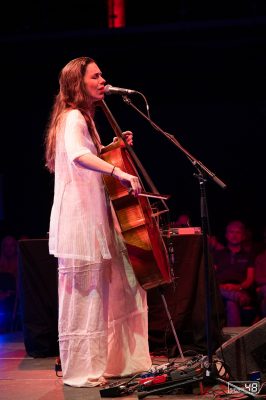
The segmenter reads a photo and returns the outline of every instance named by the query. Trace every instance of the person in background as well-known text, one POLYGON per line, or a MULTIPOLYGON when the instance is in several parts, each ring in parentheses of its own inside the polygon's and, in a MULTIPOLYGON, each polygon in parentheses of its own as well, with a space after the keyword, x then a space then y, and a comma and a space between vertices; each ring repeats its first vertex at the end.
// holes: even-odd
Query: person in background
MULTIPOLYGON (((148 370, 152 364, 149 352, 148 337, 148 320, 146 292, 137 281, 115 219, 103 180, 103 175, 111 176, 127 188, 130 195, 136 196, 142 191, 138 177, 129 174, 100 158, 100 153, 103 147, 94 119, 97 105, 104 99, 105 80, 97 63, 89 57, 80 57, 70 61, 61 71, 59 80, 60 88, 55 100, 46 135, 46 165, 50 172, 54 173, 54 198, 50 218, 49 241, 49 252, 58 258, 59 304, 59 317, 58 324, 60 357, 64 384, 76 387, 91 387, 105 384, 108 377, 126 376, 148 370)), ((127 131, 123 135, 130 146, 133 142, 133 132, 127 131)))
POLYGON ((246 252, 242 247, 242 243, 245 237, 245 227, 241 220, 233 220, 227 225, 225 235, 226 241, 226 245, 224 249, 218 250, 213 252, 213 261, 215 272, 221 295, 226 307, 227 326, 242 326, 241 315, 243 307, 253 305, 252 291, 254 282, 254 261, 251 257, 250 253, 246 252))
POLYGON ((259 311, 259 317, 263 318, 266 317, 266 250, 263 251, 255 257, 255 285, 256 295, 259 311))

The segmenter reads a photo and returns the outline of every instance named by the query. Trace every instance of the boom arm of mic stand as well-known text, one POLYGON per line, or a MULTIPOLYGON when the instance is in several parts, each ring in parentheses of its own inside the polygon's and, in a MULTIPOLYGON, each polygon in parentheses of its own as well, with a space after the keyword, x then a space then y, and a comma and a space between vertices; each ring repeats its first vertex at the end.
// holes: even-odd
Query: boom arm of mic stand
POLYGON ((137 107, 133 104, 131 100, 125 95, 123 96, 122 97, 124 102, 129 105, 134 109, 141 115, 158 131, 162 134, 184 153, 195 167, 198 168, 203 171, 217 184, 222 188, 224 189, 228 186, 212 172, 201 162, 198 160, 187 151, 177 140, 174 136, 164 131, 147 116, 137 107))

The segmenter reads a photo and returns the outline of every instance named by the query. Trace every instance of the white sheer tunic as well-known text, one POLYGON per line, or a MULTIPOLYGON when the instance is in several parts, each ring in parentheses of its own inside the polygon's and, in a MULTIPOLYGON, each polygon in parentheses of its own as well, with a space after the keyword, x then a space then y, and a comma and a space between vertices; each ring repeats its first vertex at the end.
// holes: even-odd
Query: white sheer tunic
POLYGON ((74 161, 77 157, 90 152, 96 155, 96 150, 88 131, 85 119, 78 110, 71 110, 65 114, 57 136, 56 152, 54 200, 50 219, 49 252, 59 258, 59 322, 58 320, 60 354, 64 383, 72 386, 87 387, 99 385, 105 377, 122 376, 148 370, 151 366, 148 344, 148 329, 146 293, 137 282, 121 238, 115 231, 101 174, 78 166, 74 161))

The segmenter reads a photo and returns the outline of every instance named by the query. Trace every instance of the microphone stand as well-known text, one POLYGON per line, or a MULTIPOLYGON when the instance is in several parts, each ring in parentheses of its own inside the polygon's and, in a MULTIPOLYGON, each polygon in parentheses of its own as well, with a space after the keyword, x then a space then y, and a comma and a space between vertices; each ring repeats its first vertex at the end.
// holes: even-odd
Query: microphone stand
MULTIPOLYGON (((206 308, 205 310, 206 314, 206 327, 207 355, 208 358, 205 366, 206 370, 206 377, 211 378, 214 371, 212 356, 212 338, 211 322, 211 310, 210 287, 210 263, 208 247, 208 236, 210 232, 206 192, 206 184, 207 178, 211 179, 223 189, 226 189, 226 184, 205 166, 202 162, 198 160, 181 145, 174 136, 164 131, 157 125, 137 107, 136 107, 126 95, 122 96, 124 102, 129 105, 147 120, 151 125, 184 153, 195 168, 196 168, 197 172, 193 174, 198 179, 200 190, 200 208, 202 229, 203 245, 203 254, 205 278, 205 288, 206 296, 205 300, 206 308)), ((220 377, 219 380, 221 382, 220 377)))

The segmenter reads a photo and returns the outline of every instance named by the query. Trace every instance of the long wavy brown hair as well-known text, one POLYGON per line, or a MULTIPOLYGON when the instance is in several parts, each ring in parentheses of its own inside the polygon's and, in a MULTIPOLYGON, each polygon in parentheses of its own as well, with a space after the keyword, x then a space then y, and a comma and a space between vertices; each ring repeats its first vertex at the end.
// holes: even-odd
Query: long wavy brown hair
POLYGON ((86 112, 86 111, 91 103, 91 99, 86 90, 83 80, 87 65, 95 62, 92 58, 86 57, 80 57, 70 61, 61 71, 59 77, 59 82, 60 86, 59 93, 56 95, 48 123, 45 138, 45 164, 49 171, 54 173, 55 163, 55 158, 56 136, 58 129, 57 129, 63 114, 66 110, 73 109, 78 109, 83 115, 86 121, 92 137, 92 139, 98 151, 100 144, 98 139, 95 135, 93 129, 90 129, 92 125, 91 117, 86 112))

